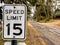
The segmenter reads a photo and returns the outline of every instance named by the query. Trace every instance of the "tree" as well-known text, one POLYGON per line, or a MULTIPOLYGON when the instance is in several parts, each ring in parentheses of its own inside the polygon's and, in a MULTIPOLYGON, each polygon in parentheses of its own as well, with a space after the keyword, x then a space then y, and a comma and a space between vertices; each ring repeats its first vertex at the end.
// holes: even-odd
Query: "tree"
POLYGON ((33 5, 31 6, 35 6, 35 5, 37 1, 38 0, 26 0, 28 1, 33 5))
POLYGON ((38 21, 43 20, 48 21, 51 17, 51 0, 47 0, 47 2, 46 2, 43 0, 38 0, 37 4, 35 5, 37 6, 36 9, 37 9, 35 15, 34 14, 34 19, 36 19, 38 21), (45 5, 45 3, 46 3, 46 4, 45 5))
POLYGON ((46 14, 45 13, 45 7, 44 0, 38 0, 38 2, 36 4, 36 13, 35 11, 34 19, 36 19, 36 21, 39 21, 44 19, 46 14))

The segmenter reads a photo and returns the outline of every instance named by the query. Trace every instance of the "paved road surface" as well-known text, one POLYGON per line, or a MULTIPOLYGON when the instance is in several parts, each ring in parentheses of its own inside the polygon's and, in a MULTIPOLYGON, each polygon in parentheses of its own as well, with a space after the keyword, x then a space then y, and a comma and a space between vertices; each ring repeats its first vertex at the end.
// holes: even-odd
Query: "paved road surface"
POLYGON ((27 41, 26 39, 27 45, 53 45, 55 44, 50 41, 50 40, 43 36, 43 35, 39 30, 41 29, 37 30, 36 28, 33 28, 35 27, 30 24, 31 23, 33 22, 28 22, 28 26, 27 29, 28 27, 27 34, 27 39, 26 37, 27 41))
MULTIPOLYGON (((36 31, 40 32, 39 35, 41 33, 43 35, 44 39, 47 39, 48 40, 47 43, 49 45, 49 44, 51 45, 55 44, 53 45, 60 45, 60 29, 54 27, 50 27, 45 25, 43 25, 37 22, 32 20, 33 21, 29 20, 30 24, 36 29, 36 31), (51 42, 49 43, 48 42, 49 40, 51 42), (54 44, 50 44, 52 42, 54 44)), ((47 40, 45 40, 45 41, 46 41, 47 40)))

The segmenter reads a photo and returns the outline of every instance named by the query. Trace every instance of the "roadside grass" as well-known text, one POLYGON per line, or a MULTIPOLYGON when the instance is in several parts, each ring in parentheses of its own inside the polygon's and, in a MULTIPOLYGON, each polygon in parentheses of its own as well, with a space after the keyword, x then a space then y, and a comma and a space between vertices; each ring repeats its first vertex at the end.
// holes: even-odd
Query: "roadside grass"
POLYGON ((45 23, 49 23, 54 22, 53 18, 52 20, 51 18, 50 20, 45 23))
POLYGON ((0 45, 4 45, 4 41, 5 42, 2 38, 2 34, 0 34, 0 45))
POLYGON ((43 20, 38 21, 41 23, 50 23, 54 21, 55 20, 51 19, 49 21, 43 20))

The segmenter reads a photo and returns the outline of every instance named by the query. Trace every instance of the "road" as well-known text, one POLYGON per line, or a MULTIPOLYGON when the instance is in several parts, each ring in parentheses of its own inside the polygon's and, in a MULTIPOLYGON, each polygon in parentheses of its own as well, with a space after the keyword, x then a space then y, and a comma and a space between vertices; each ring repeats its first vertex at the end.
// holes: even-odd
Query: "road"
MULTIPOLYGON (((26 45, 60 45, 60 29, 59 28, 51 27, 44 25, 41 24, 35 21, 31 20, 29 20, 27 24, 26 39, 26 40, 22 42, 26 42, 26 45)), ((3 39, 2 41, 2 36, 1 32, 2 28, 0 28, 0 35, 1 33, 0 38, 0 45, 3 45, 5 41, 3 39)))
MULTIPOLYGON (((33 30, 30 30, 28 31, 33 38, 34 40, 37 40, 37 43, 38 45, 60 45, 60 29, 59 28, 55 28, 55 27, 49 27, 50 26, 43 25, 37 22, 32 20, 32 21, 31 20, 29 22, 35 30, 33 31, 33 30), (39 42, 43 44, 38 44, 39 42), (36 35, 38 35, 36 36, 36 35), (33 35, 33 36, 32 35, 33 35), (42 39, 42 40, 41 40, 42 39)), ((30 27, 31 27, 31 26, 30 27)), ((31 28, 30 28, 31 29, 31 28)), ((34 42, 34 41, 33 41, 34 42)))
POLYGON ((27 36, 26 41, 27 45, 53 45, 55 44, 51 42, 48 38, 44 37, 44 35, 39 31, 40 29, 39 30, 37 29, 32 25, 31 24, 35 22, 28 22, 28 24, 27 29, 28 27, 27 32, 27 36))

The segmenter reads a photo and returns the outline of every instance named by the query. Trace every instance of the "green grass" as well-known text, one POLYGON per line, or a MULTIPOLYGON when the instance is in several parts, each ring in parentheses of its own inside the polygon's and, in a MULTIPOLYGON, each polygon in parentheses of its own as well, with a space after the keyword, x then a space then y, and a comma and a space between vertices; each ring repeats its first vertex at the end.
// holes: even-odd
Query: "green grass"
POLYGON ((41 23, 50 23, 54 21, 55 20, 51 19, 49 21, 43 20, 38 21, 41 23))
POLYGON ((47 23, 50 23, 54 21, 52 18, 51 20, 47 21, 47 23))

